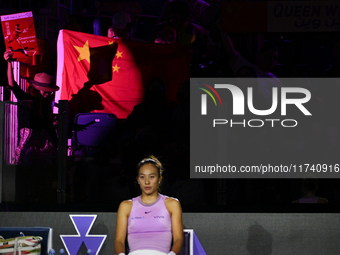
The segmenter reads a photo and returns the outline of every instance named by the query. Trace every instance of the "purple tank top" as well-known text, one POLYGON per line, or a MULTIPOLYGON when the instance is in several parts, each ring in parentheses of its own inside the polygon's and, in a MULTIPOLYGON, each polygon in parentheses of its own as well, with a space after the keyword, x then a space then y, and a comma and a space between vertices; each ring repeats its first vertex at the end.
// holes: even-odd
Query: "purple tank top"
POLYGON ((172 234, 171 229, 172 229, 171 218, 164 202, 166 198, 166 196, 159 194, 157 200, 151 204, 144 204, 142 201, 140 196, 132 199, 133 203, 129 218, 128 219, 128 240, 130 252, 137 250, 147 249, 160 251, 166 253, 170 252, 172 238, 172 234))

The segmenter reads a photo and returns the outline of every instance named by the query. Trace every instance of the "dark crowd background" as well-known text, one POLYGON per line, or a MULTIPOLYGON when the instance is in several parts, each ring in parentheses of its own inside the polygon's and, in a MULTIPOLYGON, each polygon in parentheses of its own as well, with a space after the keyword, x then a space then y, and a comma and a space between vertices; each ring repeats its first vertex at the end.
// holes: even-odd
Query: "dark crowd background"
MULTIPOLYGON (((89 208, 94 209, 116 208, 121 201, 138 195, 138 187, 136 183, 136 166, 141 159, 149 155, 154 155, 160 159, 166 169, 161 193, 178 198, 181 202, 184 211, 206 211, 210 212, 231 211, 274 211, 301 210, 294 202, 305 196, 317 196, 323 202, 328 202, 328 206, 311 207, 303 209, 329 212, 329 205, 337 205, 340 201, 339 179, 190 179, 190 115, 189 98, 190 86, 189 81, 184 81, 180 84, 176 102, 168 102, 165 98, 165 89, 164 82, 156 77, 146 85, 145 101, 135 107, 126 120, 119 120, 116 127, 113 141, 109 144, 96 149, 84 148, 68 156, 66 204, 71 205, 75 204, 84 209, 89 208)), ((56 72, 56 42, 58 30, 64 28, 71 30, 107 36, 107 32, 111 25, 111 17, 123 8, 131 14, 131 24, 129 35, 131 39, 153 43, 157 40, 163 43, 184 43, 190 45, 191 58, 190 77, 235 77, 241 73, 235 73, 229 64, 231 56, 223 41, 219 28, 220 3, 229 1, 207 0, 167 1, 163 0, 113 1, 22 1, 0 1, 1 15, 27 11, 33 11, 37 37, 49 41, 51 59, 45 69, 52 74, 56 72), (117 7, 117 11, 104 8, 108 2, 117 7), (201 9, 192 7, 201 3, 201 9), (175 30, 178 38, 172 38, 175 30), (167 8, 170 14, 164 15, 167 8)), ((228 33, 236 51, 254 64, 258 64, 258 52, 263 45, 270 43, 279 54, 271 71, 277 78, 292 77, 340 77, 340 41, 338 32, 290 33, 228 33)), ((33 210, 43 204, 50 204, 52 211, 57 202, 57 169, 35 166, 18 166, 17 171, 15 201, 4 201, 6 210, 13 210, 22 203, 30 203, 33 210), (20 177, 20 172, 34 172, 33 184, 27 187, 28 180, 24 174, 20 177)), ((327 121, 325 125, 315 127, 318 131, 313 135, 311 155, 326 152, 335 157, 339 146, 339 122, 336 116, 331 116, 332 121, 327 121)), ((328 89, 318 88, 317 94, 326 109, 337 107, 338 87, 328 89)), ((7 83, 5 61, 1 61, 1 84, 7 83)), ((253 69, 242 77, 257 77, 253 69)), ((288 144, 285 153, 289 156, 290 148, 288 144)), ((0 40, 1 48, 5 50, 4 42, 0 40)))

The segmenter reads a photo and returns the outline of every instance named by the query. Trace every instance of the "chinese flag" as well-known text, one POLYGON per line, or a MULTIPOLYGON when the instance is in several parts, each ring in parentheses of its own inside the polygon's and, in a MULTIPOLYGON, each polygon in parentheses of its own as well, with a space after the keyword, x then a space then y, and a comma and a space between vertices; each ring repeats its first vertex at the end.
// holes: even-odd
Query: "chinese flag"
POLYGON ((126 118, 131 112, 135 105, 142 102, 144 95, 144 89, 151 78, 160 77, 165 82, 168 100, 176 101, 176 95, 180 83, 189 78, 189 49, 182 45, 162 45, 140 42, 124 42, 120 40, 89 34, 65 30, 60 30, 57 47, 58 53, 57 84, 61 88, 55 99, 70 100, 70 114, 73 118, 77 113, 86 112, 98 112, 113 113, 119 118, 126 118))

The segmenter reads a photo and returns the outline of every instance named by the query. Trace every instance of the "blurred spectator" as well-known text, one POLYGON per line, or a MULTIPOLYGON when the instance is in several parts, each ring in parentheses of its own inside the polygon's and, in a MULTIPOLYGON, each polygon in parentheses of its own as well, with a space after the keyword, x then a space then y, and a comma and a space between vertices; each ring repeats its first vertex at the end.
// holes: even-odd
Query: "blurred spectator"
POLYGON ((302 187, 303 195, 305 195, 301 198, 297 200, 293 201, 293 203, 328 203, 328 200, 324 198, 318 197, 316 196, 316 192, 318 189, 318 180, 314 178, 310 178, 312 179, 305 179, 304 178, 302 187))
MULTIPOLYGON (((218 0, 212 1, 211 5, 206 2, 202 0, 185 0, 189 8, 191 14, 189 18, 191 22, 204 27, 208 27, 209 25, 215 17, 217 7, 218 0)), ((160 16, 159 22, 163 22, 168 21, 172 19, 173 6, 171 5, 177 0, 170 0, 165 3, 164 7, 160 16)))
POLYGON ((130 14, 126 12, 121 11, 116 13, 115 13, 112 18, 112 24, 110 28, 108 29, 107 36, 111 38, 118 39, 120 39, 124 41, 142 41, 144 40, 133 38, 131 35, 131 18, 130 14))
POLYGON ((235 50, 233 43, 230 38, 228 34, 222 32, 222 38, 224 47, 226 51, 230 58, 230 65, 234 72, 234 73, 238 73, 241 68, 248 66, 255 70, 258 83, 258 88, 257 90, 259 94, 268 101, 271 101, 272 97, 272 87, 281 87, 282 85, 280 81, 275 76, 271 71, 275 66, 277 62, 278 55, 278 51, 276 47, 272 44, 268 43, 263 46, 260 50, 258 56, 258 65, 251 63, 247 60, 235 50), (261 79, 263 78, 272 78, 270 79, 261 79))
POLYGON ((177 39, 177 34, 175 29, 173 25, 170 23, 165 22, 165 23, 158 24, 156 30, 158 31, 156 39, 154 41, 155 43, 170 44, 176 43, 177 39))
POLYGON ((130 15, 126 12, 117 12, 117 13, 113 15, 111 28, 108 29, 108 34, 107 36, 111 38, 118 38, 124 40, 128 40, 130 36, 129 34, 131 30, 131 19, 130 15))
POLYGON ((142 9, 138 2, 134 0, 98 0, 94 1, 89 1, 89 5, 93 5, 89 8, 97 10, 96 17, 93 23, 94 29, 94 34, 106 36, 107 30, 109 26, 106 22, 105 16, 112 16, 119 12, 124 12, 129 15, 131 20, 130 31, 134 32, 138 17, 142 13, 142 9), (95 27, 97 28, 95 31, 95 27))
POLYGON ((196 24, 190 22, 191 10, 189 5, 186 1, 180 0, 169 1, 169 8, 170 6, 169 15, 169 19, 165 20, 166 21, 171 22, 175 29, 176 30, 177 40, 178 43, 186 44, 190 44, 201 38, 206 39, 210 33, 208 31, 196 24))
POLYGON ((96 17, 93 22, 93 34, 97 35, 106 36, 107 34, 108 29, 111 27, 111 19, 112 18, 104 16, 106 17, 96 17))

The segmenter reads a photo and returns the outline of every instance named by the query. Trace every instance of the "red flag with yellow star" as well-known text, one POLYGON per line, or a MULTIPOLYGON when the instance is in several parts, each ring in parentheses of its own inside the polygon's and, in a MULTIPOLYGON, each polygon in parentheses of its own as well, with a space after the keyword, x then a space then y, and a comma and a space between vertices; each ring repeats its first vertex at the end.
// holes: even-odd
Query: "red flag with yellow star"
POLYGON ((142 102, 144 95, 144 89, 151 78, 156 77, 160 77, 166 83, 167 95, 168 100, 175 101, 179 85, 182 81, 189 78, 189 51, 186 46, 178 45, 162 45, 140 42, 123 42, 119 39, 115 39, 89 34, 65 30, 61 30, 59 34, 57 47, 58 53, 57 84, 61 89, 56 96, 56 100, 69 100, 71 117, 80 112, 100 112, 113 113, 119 118, 126 118, 131 112, 135 105, 142 102))

